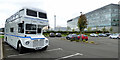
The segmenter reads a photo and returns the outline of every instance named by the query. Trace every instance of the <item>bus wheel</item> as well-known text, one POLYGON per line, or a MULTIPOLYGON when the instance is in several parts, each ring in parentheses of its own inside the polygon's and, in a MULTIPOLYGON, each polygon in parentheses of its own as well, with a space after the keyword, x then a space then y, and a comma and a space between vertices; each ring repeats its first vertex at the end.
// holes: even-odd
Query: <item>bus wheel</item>
POLYGON ((42 51, 45 51, 46 50, 48 46, 44 46, 46 47, 42 48, 42 51))
POLYGON ((5 42, 7 42, 7 38, 6 36, 5 42))
POLYGON ((21 55, 23 52, 23 47, 21 43, 19 41, 18 46, 18 51, 21 55))

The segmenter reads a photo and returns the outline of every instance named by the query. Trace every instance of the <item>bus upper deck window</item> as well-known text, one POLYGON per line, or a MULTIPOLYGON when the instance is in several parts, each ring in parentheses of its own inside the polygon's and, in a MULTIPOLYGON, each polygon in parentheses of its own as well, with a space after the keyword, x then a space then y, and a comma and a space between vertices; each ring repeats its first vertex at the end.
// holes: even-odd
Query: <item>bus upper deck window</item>
POLYGON ((18 26, 18 33, 24 33, 24 23, 19 23, 18 26))
POLYGON ((26 14, 29 16, 37 17, 37 12, 32 10, 27 9, 26 14))
POLYGON ((47 19, 47 14, 45 13, 39 12, 39 18, 42 18, 47 19))

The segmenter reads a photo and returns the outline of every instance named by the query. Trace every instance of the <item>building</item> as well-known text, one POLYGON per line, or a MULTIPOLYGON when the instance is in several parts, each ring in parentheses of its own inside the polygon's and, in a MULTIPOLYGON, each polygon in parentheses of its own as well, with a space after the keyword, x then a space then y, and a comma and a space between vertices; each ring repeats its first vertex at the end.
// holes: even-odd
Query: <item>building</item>
POLYGON ((120 33, 120 1, 118 3, 119 8, 118 6, 119 10, 118 9, 119 13, 118 17, 119 16, 118 20, 119 18, 119 26, 118 30, 119 30, 118 32, 120 33))
POLYGON ((53 31, 67 31, 67 28, 65 27, 55 27, 55 30, 53 31))
MULTIPOLYGON (((118 32, 119 30, 118 31, 119 27, 118 29, 120 23, 119 22, 120 18, 119 20, 118 16, 120 12, 117 10, 119 10, 118 6, 119 8, 118 4, 111 4, 107 5, 93 11, 89 12, 85 14, 86 16, 88 25, 87 28, 89 27, 93 28, 91 29, 93 30, 97 28, 100 30, 102 30, 103 26, 104 27, 109 30, 112 26, 113 32, 118 32)), ((72 29, 78 30, 77 25, 78 20, 79 16, 77 17, 76 17, 72 19, 67 21, 67 26, 71 28, 72 29)))

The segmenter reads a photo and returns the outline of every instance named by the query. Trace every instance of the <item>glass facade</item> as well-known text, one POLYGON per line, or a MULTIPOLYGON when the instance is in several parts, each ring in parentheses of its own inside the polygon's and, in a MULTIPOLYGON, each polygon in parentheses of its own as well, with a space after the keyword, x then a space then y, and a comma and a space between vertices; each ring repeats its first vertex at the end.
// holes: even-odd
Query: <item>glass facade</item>
MULTIPOLYGON (((120 23, 119 22, 118 15, 120 12, 117 11, 119 10, 118 7, 120 7, 116 4, 110 4, 105 6, 90 12, 89 12, 85 14, 87 19, 88 26, 86 27, 96 28, 97 26, 100 30, 105 26, 108 30, 111 26, 113 28, 114 32, 118 32, 118 28, 116 27, 118 27, 120 23)), ((75 29, 77 26, 77 24, 79 16, 70 20, 72 20, 73 21, 68 20, 67 22, 67 26, 68 26, 75 29)))

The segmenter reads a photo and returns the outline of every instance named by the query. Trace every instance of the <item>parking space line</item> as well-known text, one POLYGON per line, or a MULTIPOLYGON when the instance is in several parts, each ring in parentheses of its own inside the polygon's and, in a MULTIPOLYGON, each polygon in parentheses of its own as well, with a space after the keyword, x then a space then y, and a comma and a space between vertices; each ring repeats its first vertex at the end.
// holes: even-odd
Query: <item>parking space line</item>
POLYGON ((8 57, 19 56, 17 55, 8 55, 10 56, 6 56, 8 57))
POLYGON ((7 57, 11 57, 20 56, 29 54, 31 53, 27 53, 25 54, 24 54, 12 55, 7 56, 7 57))
POLYGON ((59 60, 69 58, 74 56, 81 55, 82 56, 84 54, 79 53, 75 53, 77 54, 74 54, 66 56, 56 59, 54 60, 59 60))
POLYGON ((12 49, 6 49, 6 50, 10 51, 8 50, 14 50, 12 49))
MULTIPOLYGON (((6 56, 8 57, 12 57, 25 55, 29 54, 31 53, 24 53, 26 54, 22 54, 12 55, 6 56)), ((48 51, 53 51, 60 50, 64 50, 61 48, 55 48, 57 49, 45 50, 48 51)), ((8 50, 14 50, 12 49, 5 49, 8 50)))
POLYGON ((7 46, 9 45, 5 45, 3 46, 7 46))
POLYGON ((55 48, 57 49, 45 50, 48 51, 53 51, 60 50, 64 50, 61 48, 55 48))

